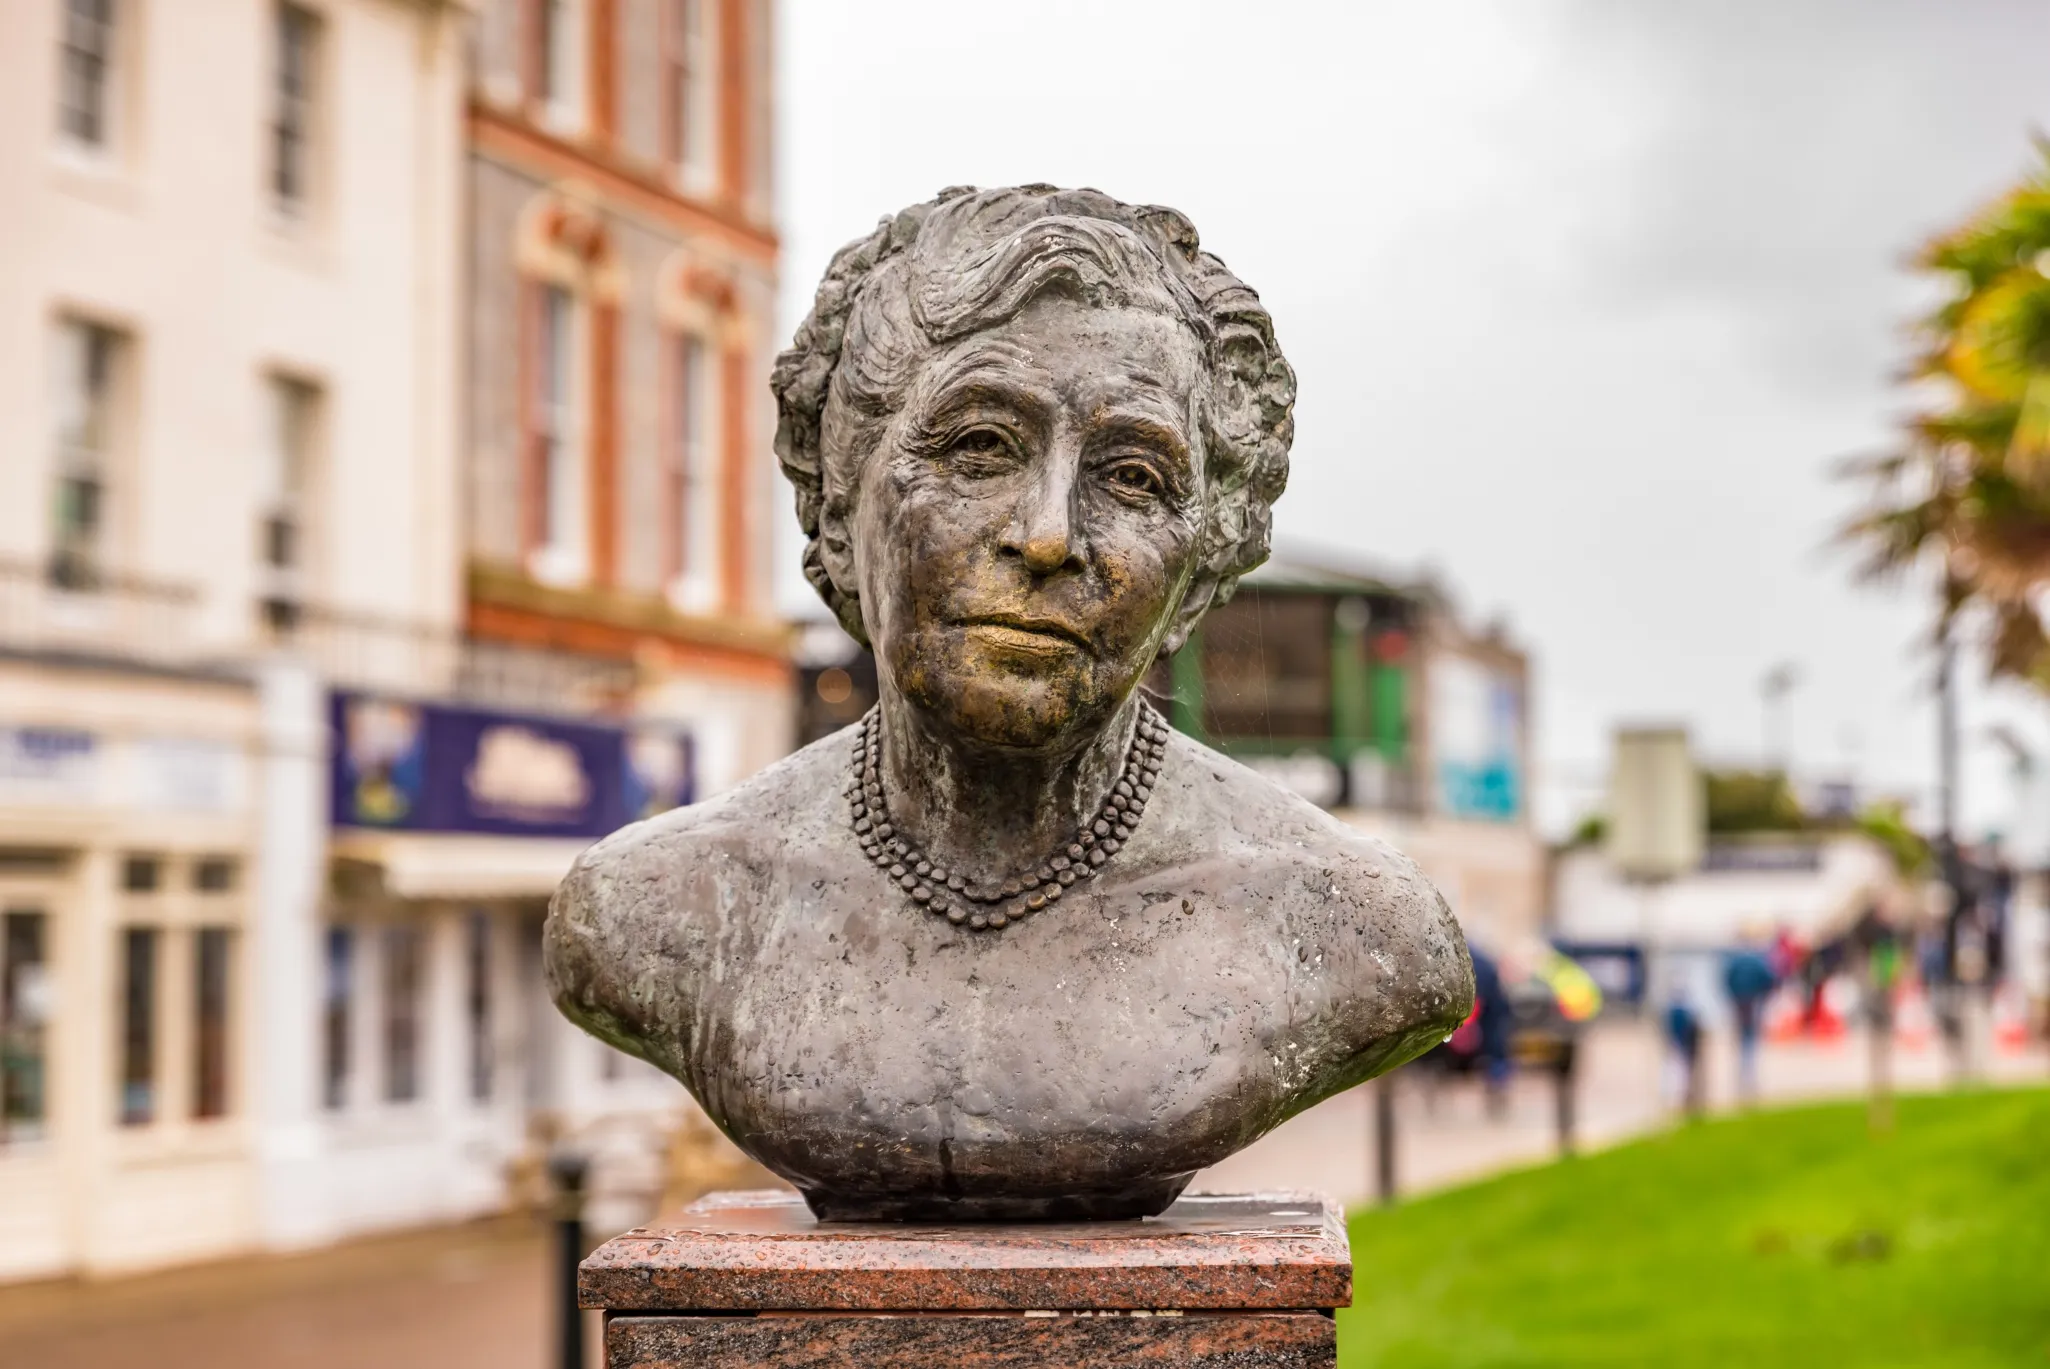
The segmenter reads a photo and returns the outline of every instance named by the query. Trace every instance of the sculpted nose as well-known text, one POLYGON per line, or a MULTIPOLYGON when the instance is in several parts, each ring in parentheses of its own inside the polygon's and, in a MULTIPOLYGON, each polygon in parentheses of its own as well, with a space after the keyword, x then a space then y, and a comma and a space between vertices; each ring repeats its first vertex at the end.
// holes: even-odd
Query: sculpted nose
POLYGON ((1082 540, 1073 515, 1074 482, 1065 462, 1058 462, 1022 497, 1003 533, 1002 550, 1019 557, 1032 575, 1044 577, 1064 569, 1079 569, 1082 565, 1082 540))
POLYGON ((1030 537, 1023 542, 1021 553, 1026 566, 1038 575, 1048 575, 1060 569, 1071 561, 1070 540, 1064 527, 1043 529, 1039 535, 1030 537))

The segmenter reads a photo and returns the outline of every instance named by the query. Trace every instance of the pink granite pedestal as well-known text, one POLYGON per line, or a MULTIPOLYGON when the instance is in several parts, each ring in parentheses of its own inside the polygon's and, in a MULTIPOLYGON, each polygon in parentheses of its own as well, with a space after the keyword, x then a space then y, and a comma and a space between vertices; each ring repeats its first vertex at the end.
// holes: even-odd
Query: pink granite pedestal
POLYGON ((1321 1195, 1297 1193, 1184 1197, 1158 1218, 1127 1222, 961 1225, 818 1223, 794 1193, 713 1194, 672 1217, 608 1241, 583 1262, 579 1284, 583 1306, 605 1310, 607 1369, 855 1369, 881 1365, 957 1369, 1095 1369, 1099 1366, 1189 1366, 1204 1369, 1328 1369, 1337 1361, 1332 1311, 1350 1301, 1351 1262, 1339 1210, 1321 1195))

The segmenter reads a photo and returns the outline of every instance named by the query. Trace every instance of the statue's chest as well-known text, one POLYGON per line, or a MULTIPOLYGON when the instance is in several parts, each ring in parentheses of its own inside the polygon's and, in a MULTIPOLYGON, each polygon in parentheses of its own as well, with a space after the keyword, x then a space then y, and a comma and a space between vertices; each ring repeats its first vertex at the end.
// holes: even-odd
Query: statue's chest
POLYGON ((716 1066, 721 1103, 736 1112, 818 1119, 819 1126, 981 1137, 994 1144, 1141 1120, 1154 1129, 1217 1114, 1216 1102, 1279 1085, 1290 1050, 1291 985, 1280 957, 1268 947, 1245 945, 1146 919, 1080 921, 1089 911, 1079 906, 1070 927, 1029 925, 993 935, 948 934, 907 919, 847 920, 824 947, 765 943, 750 967, 728 966, 712 1002, 703 1004, 699 1067, 716 1066))

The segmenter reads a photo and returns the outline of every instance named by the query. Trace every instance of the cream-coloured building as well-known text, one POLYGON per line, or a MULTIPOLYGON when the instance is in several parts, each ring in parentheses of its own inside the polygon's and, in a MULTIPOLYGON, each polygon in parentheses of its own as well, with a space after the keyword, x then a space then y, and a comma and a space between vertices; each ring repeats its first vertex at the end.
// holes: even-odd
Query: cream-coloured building
MULTIPOLYGON (((313 617, 381 616, 452 632, 462 611, 456 460, 464 11, 436 0, 7 0, 0 56, 0 470, 0 1278, 108 1271, 322 1238, 338 1226, 317 1080, 319 935, 326 858, 324 686, 298 655, 313 617)), ((454 1063, 393 1031, 425 1097, 454 1063)), ((441 958, 418 965, 427 992, 449 993, 441 958)))
POLYGON ((600 1154, 599 1197, 688 1105, 679 1085, 573 1030, 547 1003, 537 952, 547 896, 583 844, 629 819, 726 787, 788 750, 793 714, 788 634, 769 607, 774 477, 767 389, 777 247, 770 204, 770 0, 619 4, 525 0, 5 0, 0 128, 0 599, 0 1279, 107 1273, 473 1215, 505 1206, 555 1137, 600 1154))

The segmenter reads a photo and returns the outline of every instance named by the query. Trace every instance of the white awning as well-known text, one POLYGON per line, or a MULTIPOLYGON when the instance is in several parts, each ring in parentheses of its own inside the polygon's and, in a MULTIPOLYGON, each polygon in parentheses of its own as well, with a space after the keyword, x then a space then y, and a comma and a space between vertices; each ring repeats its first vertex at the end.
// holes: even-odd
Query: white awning
POLYGON ((386 894, 407 899, 545 898, 552 894, 577 856, 592 843, 584 840, 342 830, 334 835, 330 849, 332 857, 379 866, 386 894))

